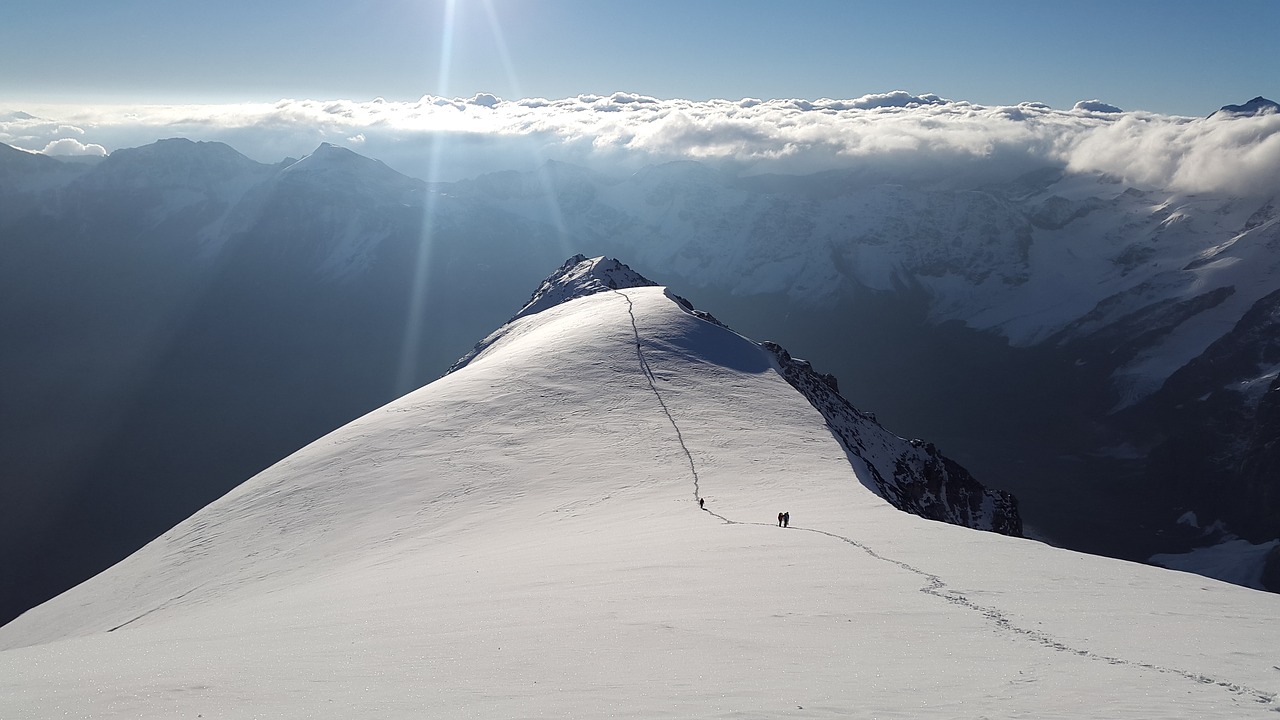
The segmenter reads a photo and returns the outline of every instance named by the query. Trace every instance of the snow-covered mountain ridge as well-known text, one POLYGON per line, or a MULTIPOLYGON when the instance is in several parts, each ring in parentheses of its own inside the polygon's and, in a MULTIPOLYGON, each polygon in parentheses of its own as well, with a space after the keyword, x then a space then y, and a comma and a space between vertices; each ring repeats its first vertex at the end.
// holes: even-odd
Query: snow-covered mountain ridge
POLYGON ((662 288, 646 286, 591 293, 524 316, 466 366, 336 430, 248 480, 108 571, 0 628, 0 694, 6 714, 34 719, 88 714, 98 718, 223 717, 600 717, 811 716, 1274 717, 1280 677, 1272 666, 1278 597, 1190 575, 1091 556, 903 514, 875 493, 815 407, 779 374, 772 352, 692 313, 662 288), (779 529, 773 515, 786 510, 792 526, 779 529))
POLYGON ((1184 552, 1214 540, 1175 522, 1187 512, 1260 545, 1275 540, 1277 431, 1266 406, 1275 382, 1276 214, 1273 187, 1235 198, 1135 186, 1098 173, 1053 167, 1001 182, 886 177, 871 171, 741 177, 693 161, 660 165, 615 178, 561 163, 454 183, 425 184, 341 148, 323 145, 306 158, 269 165, 250 161, 224 145, 172 140, 84 165, 18 151, 0 152, 0 372, 23 380, 0 387, 0 466, 18 501, 0 504, 0 597, 8 617, 116 560, 294 448, 436 377, 527 299, 526 290, 572 252, 625 257, 639 270, 677 286, 734 328, 804 351, 817 367, 841 376, 843 395, 903 434, 932 440, 984 481, 1017 494, 1027 534, 1079 549, 1133 559, 1184 552), (77 533, 105 539, 86 550, 77 533))
MULTIPOLYGON (((918 311, 935 327, 957 321, 977 335, 996 335, 1024 357, 1010 374, 1072 390, 1039 405, 1033 397, 977 411, 985 417, 1030 414, 1046 427, 1012 444, 1040 443, 1050 431, 1061 439, 1048 457, 1022 458, 983 472, 1013 485, 1031 464, 1063 461, 1053 476, 1081 472, 1142 479, 1141 496, 1176 488, 1174 506, 1140 522, 1170 526, 1187 508, 1221 520, 1258 543, 1273 539, 1280 508, 1270 481, 1239 474, 1248 451, 1232 438, 1275 431, 1252 428, 1263 394, 1280 374, 1280 357, 1269 350, 1270 314, 1280 281, 1280 187, 1259 187, 1239 198, 1134 187, 1107 175, 1044 169, 1002 184, 913 186, 880 182, 853 172, 831 172, 816 178, 734 178, 687 161, 615 179, 557 167, 522 179, 506 174, 499 192, 483 180, 460 184, 454 191, 581 238, 598 239, 604 251, 626 254, 639 266, 664 268, 684 287, 784 304, 792 315, 826 315, 829 327, 860 304, 883 306, 889 311, 864 323, 905 323, 918 311), (1125 456, 1121 466, 1074 472, 1068 465, 1111 455, 1125 456), (1134 469, 1129 456, 1151 456, 1148 467, 1134 469), (1062 423, 1053 419, 1063 402, 1074 407, 1062 423), (1194 369, 1195 393, 1180 379, 1194 369)), ((949 373, 947 357, 958 348, 925 360, 927 374, 949 373)), ((897 400, 887 395, 872 406, 889 413, 897 400)), ((977 369, 995 363, 982 356, 962 359, 977 369)), ((972 418, 956 422, 954 434, 970 433, 972 418)), ((1010 392, 995 385, 981 402, 1010 392)), ((881 363, 895 374, 892 350, 881 363)))
MULTIPOLYGON (((869 479, 869 487, 897 508, 925 518, 1020 537, 1023 530, 1015 498, 1007 492, 988 489, 970 475, 963 467, 942 455, 933 445, 920 440, 908 441, 886 430, 871 416, 858 410, 839 394, 836 378, 816 373, 807 361, 796 359, 777 343, 763 342, 760 348, 768 353, 778 373, 822 414, 828 428, 849 454, 860 477, 869 479)), ((612 257, 589 258, 578 253, 540 284, 529 302, 508 323, 478 343, 472 351, 451 366, 450 373, 463 369, 513 332, 522 332, 516 321, 570 301, 601 293, 657 286, 653 282, 612 257)), ((696 309, 687 299, 665 292, 684 311, 728 331, 726 326, 708 313, 696 309)))
POLYGON ((615 259, 602 257, 589 259, 584 255, 579 254, 568 259, 559 270, 544 280, 531 298, 513 319, 531 315, 558 304, 600 292, 658 285, 615 259))

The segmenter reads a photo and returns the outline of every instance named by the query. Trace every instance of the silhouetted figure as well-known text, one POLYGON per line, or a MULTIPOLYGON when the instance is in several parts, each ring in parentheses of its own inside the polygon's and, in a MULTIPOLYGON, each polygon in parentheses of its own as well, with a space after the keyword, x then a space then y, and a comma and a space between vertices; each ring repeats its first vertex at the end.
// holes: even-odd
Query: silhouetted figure
POLYGON ((705 499, 703 498, 699 498, 698 502, 699 502, 700 509, 705 509, 705 499))
POLYGON ((781 527, 783 526, 784 517, 784 513, 779 513, 778 516, 778 526, 781 527))
POLYGON ((789 512, 784 512, 781 516, 781 525, 785 528, 789 526, 789 512))

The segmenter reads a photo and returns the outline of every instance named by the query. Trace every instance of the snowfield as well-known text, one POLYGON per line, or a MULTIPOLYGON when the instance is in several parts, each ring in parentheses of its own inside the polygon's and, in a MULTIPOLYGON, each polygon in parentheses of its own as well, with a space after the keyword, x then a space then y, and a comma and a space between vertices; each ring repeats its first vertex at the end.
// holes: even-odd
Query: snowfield
POLYGON ((459 370, 327 435, 243 484, 109 570, 0 628, 0 717, 9 718, 801 718, 1197 718, 1280 717, 1280 597, 1170 570, 1121 562, 927 520, 900 512, 870 491, 815 409, 784 381, 761 346, 687 312, 657 286, 599 292, 518 317, 459 370), (776 526, 781 511, 791 512, 791 528, 776 526))

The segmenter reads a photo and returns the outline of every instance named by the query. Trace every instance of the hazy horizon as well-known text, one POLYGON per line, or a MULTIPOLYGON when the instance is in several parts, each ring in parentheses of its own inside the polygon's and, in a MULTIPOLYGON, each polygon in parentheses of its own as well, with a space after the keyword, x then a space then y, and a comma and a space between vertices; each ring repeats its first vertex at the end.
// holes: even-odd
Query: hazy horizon
POLYGON ((666 99, 847 98, 900 88, 996 106, 1038 101, 1060 108, 1091 98, 1132 110, 1189 116, 1205 116, 1225 102, 1278 94, 1270 47, 1249 37, 1253 29, 1280 26, 1280 5, 1266 0, 1244 0, 1212 5, 1189 0, 1081 1, 1059 6, 992 0, 961 5, 940 0, 913 0, 888 4, 818 0, 791 6, 756 0, 695 2, 599 3, 580 0, 398 0, 359 6, 328 0, 263 4, 233 0, 215 5, 177 5, 150 0, 102 3, 12 1, 0 15, 0 65, 7 69, 0 105, 63 103, 223 104, 296 98, 413 101, 425 95, 451 97, 486 92, 507 98, 562 97, 624 90, 666 99))

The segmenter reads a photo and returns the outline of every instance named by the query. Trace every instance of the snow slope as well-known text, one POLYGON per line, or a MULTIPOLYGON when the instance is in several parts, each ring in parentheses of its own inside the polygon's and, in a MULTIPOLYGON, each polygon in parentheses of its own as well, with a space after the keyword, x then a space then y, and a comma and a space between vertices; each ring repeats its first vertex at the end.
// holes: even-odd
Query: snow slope
POLYGON ((814 408, 782 378, 762 347, 688 312, 658 286, 598 292, 515 319, 466 366, 326 436, 256 476, 108 571, 0 628, 0 716, 21 718, 584 717, 1108 717, 1276 717, 1280 687, 1280 598, 1182 573, 1095 557, 901 514, 869 489, 814 408), (785 509, 793 526, 780 529, 773 518, 785 509))

